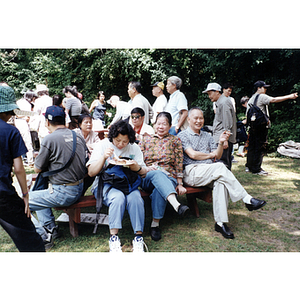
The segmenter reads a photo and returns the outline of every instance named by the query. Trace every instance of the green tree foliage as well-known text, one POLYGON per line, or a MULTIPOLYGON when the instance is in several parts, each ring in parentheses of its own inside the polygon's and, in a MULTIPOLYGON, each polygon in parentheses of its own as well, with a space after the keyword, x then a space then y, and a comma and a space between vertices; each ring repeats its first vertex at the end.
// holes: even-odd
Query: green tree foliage
MULTIPOLYGON (((300 71, 298 67, 300 62, 300 51, 296 49, 0 49, 0 81, 5 81, 14 88, 18 97, 28 89, 34 89, 36 83, 44 83, 49 87, 50 95, 62 94, 62 89, 67 85, 76 85, 78 89, 83 95, 85 101, 89 104, 94 100, 99 90, 103 90, 107 98, 114 94, 119 95, 125 101, 129 100, 127 89, 128 81, 137 80, 141 82, 143 88, 142 93, 153 103, 155 99, 152 95, 150 85, 157 81, 166 81, 169 76, 176 75, 183 79, 183 85, 181 89, 185 94, 189 103, 189 107, 197 105, 203 109, 205 116, 206 124, 212 124, 213 118, 212 104, 206 94, 202 94, 208 83, 213 81, 222 84, 230 81, 234 86, 232 96, 236 99, 237 116, 243 116, 246 110, 239 104, 240 98, 246 95, 250 97, 253 92, 253 83, 258 80, 263 80, 272 85, 267 94, 274 96, 279 96, 298 91, 300 86, 300 71)), ((280 142, 289 139, 299 141, 300 125, 298 112, 300 107, 299 99, 276 104, 271 104, 269 108, 272 122, 272 127, 269 137, 270 149, 274 150, 280 142)))

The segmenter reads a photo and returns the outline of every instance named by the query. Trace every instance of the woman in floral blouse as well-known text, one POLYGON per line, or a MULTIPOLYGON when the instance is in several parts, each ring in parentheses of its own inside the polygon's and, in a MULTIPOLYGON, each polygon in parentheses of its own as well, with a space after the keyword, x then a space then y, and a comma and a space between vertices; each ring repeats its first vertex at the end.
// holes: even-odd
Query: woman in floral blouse
POLYGON ((153 215, 153 219, 150 230, 151 238, 155 241, 161 240, 161 234, 159 226, 159 221, 163 218, 166 206, 168 201, 178 213, 179 215, 183 216, 189 208, 186 206, 179 203, 177 199, 177 194, 181 195, 186 193, 186 189, 182 186, 183 170, 183 154, 182 145, 180 139, 173 135, 169 134, 172 122, 172 118, 169 112, 162 112, 157 115, 156 121, 154 126, 155 130, 155 134, 150 136, 148 135, 142 136, 139 145, 144 155, 144 159, 149 171, 142 180, 142 189, 151 194, 150 195, 153 215))

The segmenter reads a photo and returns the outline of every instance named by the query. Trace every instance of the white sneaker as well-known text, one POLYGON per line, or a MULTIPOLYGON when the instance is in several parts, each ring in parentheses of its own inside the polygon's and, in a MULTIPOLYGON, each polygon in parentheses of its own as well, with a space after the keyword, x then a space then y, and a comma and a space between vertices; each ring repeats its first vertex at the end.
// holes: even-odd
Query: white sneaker
POLYGON ((245 172, 249 172, 250 171, 248 167, 246 167, 245 170, 245 172))
POLYGON ((148 249, 147 246, 144 242, 143 237, 135 237, 133 241, 132 240, 133 247, 132 251, 135 252, 144 252, 144 245, 148 253, 148 249))
POLYGON ((110 252, 122 252, 122 250, 120 240, 118 236, 116 235, 112 235, 114 236, 111 236, 109 240, 109 244, 110 252))
POLYGON ((268 172, 267 172, 262 169, 257 173, 252 173, 255 175, 267 176, 268 174, 268 172))

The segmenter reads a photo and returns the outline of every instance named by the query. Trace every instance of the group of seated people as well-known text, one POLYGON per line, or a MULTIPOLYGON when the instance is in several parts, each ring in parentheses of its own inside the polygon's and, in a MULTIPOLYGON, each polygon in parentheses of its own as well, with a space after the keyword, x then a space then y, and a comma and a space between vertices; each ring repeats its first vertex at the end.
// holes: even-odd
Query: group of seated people
MULTIPOLYGON (((157 241, 161 239, 160 221, 164 216, 168 202, 180 216, 185 216, 189 208, 178 201, 178 196, 186 193, 185 185, 197 187, 202 186, 210 186, 213 190, 213 212, 215 220, 215 231, 230 239, 235 237, 226 224, 228 220, 227 208, 229 198, 234 202, 242 200, 249 211, 256 210, 264 206, 267 202, 254 198, 248 194, 228 168, 219 160, 222 155, 224 142, 228 140, 230 134, 226 132, 222 133, 217 146, 211 135, 201 129, 204 125, 204 119, 202 110, 196 107, 189 110, 188 119, 189 127, 176 136, 169 133, 172 126, 172 118, 169 112, 160 112, 157 116, 153 128, 143 123, 144 111, 140 108, 133 108, 129 121, 121 120, 109 127, 108 138, 100 140, 97 134, 92 129, 92 117, 87 114, 79 116, 79 128, 75 129, 77 133, 86 143, 88 151, 88 160, 85 165, 88 175, 84 182, 78 181, 80 195, 73 198, 75 203, 91 184, 91 192, 99 198, 99 177, 113 161, 118 161, 121 157, 129 158, 131 162, 123 166, 141 177, 140 188, 150 194, 152 213, 152 222, 150 226, 150 235, 153 241, 157 241)), ((109 244, 110 252, 122 252, 121 242, 118 236, 118 232, 122 227, 122 220, 126 209, 127 209, 135 236, 132 243, 134 252, 143 252, 145 245, 143 238, 145 216, 144 203, 139 190, 137 188, 128 193, 124 193, 109 183, 104 183, 101 189, 103 204, 109 208, 109 227, 110 233, 109 244)), ((52 239, 60 235, 50 208, 60 206, 56 203, 48 206, 48 213, 38 214, 39 220, 33 221, 46 229, 41 234, 45 244, 53 245, 52 239)), ((42 207, 32 206, 32 210, 45 210, 46 204, 42 207)), ((38 156, 35 171, 40 172, 38 156)), ((34 197, 29 197, 29 205, 34 197)), ((42 144, 41 150, 45 151, 42 144)), ((64 202, 60 205, 65 206, 64 202)))

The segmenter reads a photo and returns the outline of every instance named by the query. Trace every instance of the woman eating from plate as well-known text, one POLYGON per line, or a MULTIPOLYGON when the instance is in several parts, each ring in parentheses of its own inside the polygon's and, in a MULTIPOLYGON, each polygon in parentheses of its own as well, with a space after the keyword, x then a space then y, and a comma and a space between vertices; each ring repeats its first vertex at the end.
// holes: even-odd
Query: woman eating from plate
MULTIPOLYGON (((139 147, 135 142, 135 133, 131 125, 122 120, 115 123, 111 126, 108 134, 108 138, 106 138, 97 143, 87 164, 88 172, 90 177, 96 176, 101 171, 107 169, 108 165, 119 161, 120 164, 125 164, 132 171, 142 176, 148 171, 143 160, 143 155, 139 147), (126 162, 119 159, 122 157, 126 157, 130 159, 129 163, 124 163, 126 162)), ((109 220, 110 238, 109 242, 110 252, 122 252, 120 240, 118 236, 118 232, 122 227, 122 221, 125 209, 127 209, 135 235, 133 242, 133 251, 140 252, 144 252, 144 244, 142 235, 144 227, 145 212, 144 207, 144 202, 138 189, 134 190, 127 195, 118 189, 111 187, 109 183, 104 183, 103 188, 103 204, 109 207, 109 220)), ((91 189, 93 194, 97 197, 98 183, 97 177, 91 189)))
POLYGON ((180 139, 173 135, 169 134, 172 122, 171 114, 167 112, 162 112, 157 115, 156 121, 154 126, 155 130, 155 134, 150 136, 142 136, 139 145, 144 155, 144 160, 149 170, 145 177, 142 180, 141 188, 150 194, 153 215, 153 219, 150 230, 151 238, 155 241, 161 240, 161 232, 158 224, 164 215, 167 203, 168 201, 171 205, 180 216, 184 216, 189 208, 185 205, 183 205, 178 202, 177 195, 182 195, 186 193, 186 190, 183 186, 182 177, 183 179, 183 154, 182 145, 180 139))

